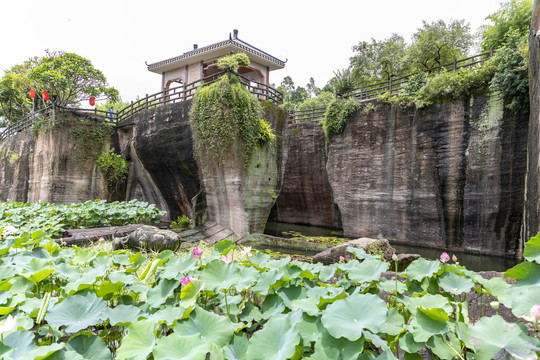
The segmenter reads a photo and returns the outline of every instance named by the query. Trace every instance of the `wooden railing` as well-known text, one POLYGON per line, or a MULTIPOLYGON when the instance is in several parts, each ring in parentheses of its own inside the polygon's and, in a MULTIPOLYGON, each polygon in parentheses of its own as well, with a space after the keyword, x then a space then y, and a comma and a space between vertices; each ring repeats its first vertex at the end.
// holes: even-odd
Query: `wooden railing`
POLYGON ((295 110, 289 111, 289 124, 293 124, 298 123, 310 121, 317 121, 324 120, 326 112, 326 107, 320 107, 318 108, 314 108, 306 110, 301 110, 299 111, 295 110))
MULTIPOLYGON (((121 123, 130 117, 139 112, 150 108, 172 103, 189 100, 194 96, 197 89, 201 84, 208 85, 218 80, 225 72, 220 72, 191 83, 172 88, 150 95, 147 94, 143 99, 133 102, 127 107, 123 109, 116 114, 115 119, 118 123, 121 123)), ((279 104, 283 103, 283 96, 279 91, 268 85, 254 81, 239 74, 235 74, 243 85, 253 94, 262 100, 267 100, 279 104)))
MULTIPOLYGON (((71 111, 83 114, 94 114, 101 118, 101 120, 111 122, 117 125, 117 126, 135 114, 144 110, 168 104, 187 100, 192 98, 195 94, 198 87, 202 84, 210 84, 214 82, 227 72, 220 72, 191 83, 172 88, 150 95, 147 94, 143 99, 133 102, 127 107, 115 113, 111 114, 107 111, 92 109, 64 108, 56 107, 56 111, 71 111)), ((239 74, 236 74, 241 82, 249 91, 260 99, 270 101, 279 104, 283 103, 283 96, 279 91, 268 85, 254 81, 239 74)), ((0 141, 19 132, 32 126, 36 117, 48 115, 52 111, 52 107, 49 107, 30 114, 4 129, 0 134, 0 141)))
MULTIPOLYGON (((362 86, 346 92, 338 94, 339 97, 347 98, 348 97, 355 97, 363 100, 374 99, 377 95, 388 92, 392 94, 395 93, 399 93, 412 76, 419 73, 412 73, 404 76, 396 77, 391 77, 388 81, 362 86)), ((451 63, 445 64, 441 66, 430 68, 420 72, 428 75, 439 73, 443 70, 450 71, 454 71, 463 68, 470 68, 483 63, 493 55, 493 50, 460 60, 455 60, 451 63)))

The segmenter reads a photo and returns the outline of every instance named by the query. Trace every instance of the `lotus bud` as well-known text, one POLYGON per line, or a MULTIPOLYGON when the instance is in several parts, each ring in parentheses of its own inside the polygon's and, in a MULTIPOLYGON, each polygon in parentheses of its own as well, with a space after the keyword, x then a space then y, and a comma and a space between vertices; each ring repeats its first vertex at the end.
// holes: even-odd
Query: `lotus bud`
POLYGON ((540 320, 540 303, 537 303, 531 308, 530 313, 532 317, 536 320, 540 320))
POLYGON ((440 261, 443 263, 445 263, 449 261, 450 259, 450 257, 447 252, 443 252, 440 257, 440 261))
POLYGON ((491 301, 493 302, 490 302, 490 306, 496 311, 498 310, 500 305, 499 302, 495 301, 491 301))

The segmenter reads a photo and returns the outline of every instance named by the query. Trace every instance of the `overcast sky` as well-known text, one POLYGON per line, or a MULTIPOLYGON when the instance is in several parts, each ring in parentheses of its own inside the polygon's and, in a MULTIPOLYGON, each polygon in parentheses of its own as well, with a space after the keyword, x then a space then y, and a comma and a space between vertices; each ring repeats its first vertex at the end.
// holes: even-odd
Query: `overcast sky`
POLYGON ((346 68, 353 53, 351 47, 361 41, 368 41, 371 37, 381 41, 394 33, 400 34, 409 42, 413 33, 426 21, 464 19, 469 22, 473 31, 487 22, 486 17, 501 7, 499 0, 349 0, 322 1, 287 0, 258 1, 176 0, 95 0, 91 1, 71 0, 3 0, 0 6, 2 17, 0 24, 1 41, 0 70, 5 70, 33 56, 43 55, 45 49, 74 52, 90 60, 94 66, 104 72, 110 85, 118 89, 124 102, 160 91, 161 77, 148 71, 144 61, 151 63, 179 55, 192 49, 194 43, 201 47, 227 39, 234 28, 239 30, 239 38, 282 60, 288 60, 285 69, 270 73, 270 81, 279 85, 284 76, 291 76, 296 85, 304 86, 312 76, 318 87, 324 86, 336 70, 346 68))

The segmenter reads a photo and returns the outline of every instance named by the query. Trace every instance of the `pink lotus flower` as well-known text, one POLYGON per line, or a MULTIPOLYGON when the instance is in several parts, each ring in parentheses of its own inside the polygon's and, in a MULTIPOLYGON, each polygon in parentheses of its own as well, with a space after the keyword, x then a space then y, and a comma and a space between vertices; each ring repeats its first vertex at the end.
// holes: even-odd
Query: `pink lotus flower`
POLYGON ((12 234, 17 232, 17 230, 14 226, 10 225, 8 225, 4 227, 4 232, 7 234, 12 234))
POLYGON ((339 257, 339 262, 344 262, 345 260, 346 259, 342 256, 339 257))
POLYGON ((231 255, 226 255, 228 256, 222 255, 221 260, 223 261, 227 264, 231 263, 232 262, 232 258, 231 255))
POLYGON ((203 250, 199 248, 195 248, 192 250, 193 254, 193 258, 195 259, 199 258, 203 254, 203 250))
POLYGON ((540 320, 540 303, 537 303, 531 308, 530 313, 532 317, 536 320, 540 320))
POLYGON ((450 257, 448 253, 447 252, 443 252, 440 257, 440 261, 443 263, 445 263, 449 261, 450 259, 450 257))
POLYGON ((104 237, 101 237, 97 240, 100 242, 101 242, 105 241, 104 237))
POLYGON ((457 263, 458 260, 455 254, 453 254, 452 257, 452 261, 456 263, 457 263))
POLYGON ((195 281, 198 279, 198 276, 190 277, 192 276, 188 276, 186 277, 182 277, 181 279, 181 283, 184 287, 185 286, 190 283, 190 282, 195 281))

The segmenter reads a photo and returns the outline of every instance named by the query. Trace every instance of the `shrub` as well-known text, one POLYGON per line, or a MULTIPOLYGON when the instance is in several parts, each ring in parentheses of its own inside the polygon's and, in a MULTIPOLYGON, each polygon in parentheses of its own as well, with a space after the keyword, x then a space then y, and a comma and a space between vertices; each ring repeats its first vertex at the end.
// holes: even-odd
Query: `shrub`
POLYGON ((180 216, 179 216, 176 221, 173 221, 170 226, 171 229, 186 229, 189 227, 190 223, 190 219, 188 216, 184 215, 180 216))
POLYGON ((345 99, 336 99, 328 106, 323 124, 323 130, 328 140, 332 134, 338 134, 342 133, 348 120, 354 113, 360 109, 361 104, 359 100, 353 97, 345 99))

